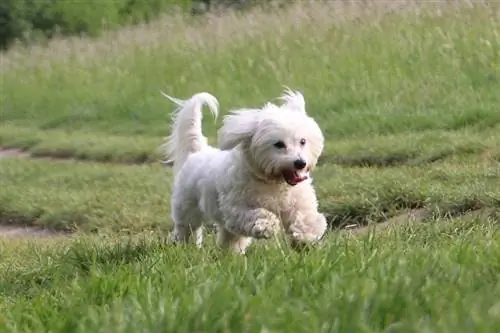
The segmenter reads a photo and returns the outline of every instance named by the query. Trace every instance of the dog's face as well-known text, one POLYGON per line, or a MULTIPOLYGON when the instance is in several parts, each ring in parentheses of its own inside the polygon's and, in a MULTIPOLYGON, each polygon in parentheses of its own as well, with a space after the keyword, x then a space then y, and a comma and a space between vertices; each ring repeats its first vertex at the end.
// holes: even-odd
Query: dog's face
POLYGON ((239 145, 244 151, 244 155, 251 167, 257 169, 258 174, 270 180, 283 181, 293 186, 309 178, 309 172, 315 167, 324 145, 323 135, 317 123, 306 114, 302 95, 288 91, 284 96, 285 103, 279 107, 269 103, 261 110, 240 110, 225 118, 223 127, 220 132, 220 145, 222 149, 231 149, 239 145))
POLYGON ((319 127, 313 119, 307 116, 284 110, 279 110, 272 114, 264 115, 257 127, 248 147, 250 158, 253 158, 253 165, 257 166, 261 172, 266 175, 269 179, 282 179, 292 186, 297 184, 309 178, 309 173, 315 166, 323 148, 323 137, 319 127))

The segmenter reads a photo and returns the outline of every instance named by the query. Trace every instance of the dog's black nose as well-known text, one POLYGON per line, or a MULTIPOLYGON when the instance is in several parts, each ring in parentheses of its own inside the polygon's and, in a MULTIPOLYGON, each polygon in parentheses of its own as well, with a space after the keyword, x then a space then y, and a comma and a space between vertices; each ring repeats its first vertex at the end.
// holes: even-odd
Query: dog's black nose
POLYGON ((294 167, 299 170, 304 169, 306 167, 307 163, 302 159, 298 159, 294 161, 294 167))

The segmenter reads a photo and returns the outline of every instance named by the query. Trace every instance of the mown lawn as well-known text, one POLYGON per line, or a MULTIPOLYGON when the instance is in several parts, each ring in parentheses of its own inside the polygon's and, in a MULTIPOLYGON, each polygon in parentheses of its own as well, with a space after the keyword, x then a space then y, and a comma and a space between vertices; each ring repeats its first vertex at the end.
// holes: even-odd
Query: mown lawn
MULTIPOLYGON (((57 230, 70 231, 97 232, 102 234, 133 233, 148 230, 168 230, 170 225, 170 170, 160 165, 127 165, 22 159, 8 159, 1 162, 0 175, 3 184, 0 194, 0 204, 1 222, 11 224, 26 224, 49 227, 57 230)), ((448 160, 423 165, 380 168, 349 167, 327 164, 320 166, 315 173, 315 181, 321 208, 327 215, 333 226, 379 222, 395 216, 409 209, 425 209, 430 218, 460 215, 470 211, 485 209, 500 210, 500 170, 498 162, 487 159, 473 160, 469 157, 456 157, 448 160)))
MULTIPOLYGON (((167 16, 153 23, 110 33, 99 39, 72 38, 53 41, 46 47, 15 48, 1 55, 0 146, 28 150, 33 158, 0 158, 0 224, 37 226, 74 233, 77 237, 30 240, 0 239, 0 331, 15 332, 494 332, 500 330, 500 240, 498 230, 500 211, 500 28, 498 5, 379 1, 366 5, 333 2, 291 5, 279 11, 262 11, 198 18, 167 16), (219 252, 210 237, 204 249, 172 246, 166 239, 170 228, 169 207, 171 171, 156 162, 161 156, 157 148, 169 131, 171 106, 160 94, 160 90, 184 99, 198 91, 209 91, 220 99, 223 114, 235 107, 260 106, 280 94, 284 85, 304 91, 309 113, 318 120, 328 142, 314 177, 321 208, 333 228, 320 247, 301 253, 289 250, 280 239, 257 243, 245 258, 219 252), (341 230, 346 226, 389 222, 387 228, 361 232, 341 230), (414 212, 417 221, 407 223, 414 212)), ((219 122, 206 117, 203 128, 213 143, 219 122)))

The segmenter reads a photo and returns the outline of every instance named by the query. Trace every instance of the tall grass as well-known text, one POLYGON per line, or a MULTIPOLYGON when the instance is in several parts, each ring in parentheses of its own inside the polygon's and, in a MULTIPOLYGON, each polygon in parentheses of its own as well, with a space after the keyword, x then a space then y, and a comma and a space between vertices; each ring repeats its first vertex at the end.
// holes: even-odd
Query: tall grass
MULTIPOLYGON (((88 131, 104 134, 162 136, 166 134, 170 106, 159 94, 160 89, 178 97, 187 97, 197 91, 210 91, 220 99, 223 109, 262 104, 280 93, 284 84, 304 91, 312 115, 320 120, 329 139, 424 130, 453 130, 469 126, 485 128, 498 123, 500 117, 496 106, 499 102, 500 48, 498 11, 494 7, 472 3, 459 5, 443 1, 430 3, 409 1, 353 2, 319 2, 313 1, 287 6, 280 10, 256 10, 244 15, 236 13, 193 20, 180 15, 167 16, 157 22, 109 33, 97 40, 73 38, 52 41, 49 45, 13 49, 1 56, 3 83, 1 98, 3 120, 13 126, 88 131)), ((208 133, 213 134, 214 125, 212 121, 206 123, 208 133)))
POLYGON ((85 239, 69 244, 53 245, 47 249, 40 246, 0 247, 14 255, 0 266, 0 316, 5 332, 114 332, 119 333, 148 332, 380 332, 494 332, 499 326, 498 283, 500 246, 498 229, 492 222, 465 220, 460 222, 443 221, 429 226, 408 226, 359 237, 340 235, 328 237, 324 245, 312 252, 299 254, 277 246, 255 247, 245 258, 223 254, 211 247, 203 251, 193 248, 171 247, 156 239, 147 241, 108 240, 98 241, 85 239))

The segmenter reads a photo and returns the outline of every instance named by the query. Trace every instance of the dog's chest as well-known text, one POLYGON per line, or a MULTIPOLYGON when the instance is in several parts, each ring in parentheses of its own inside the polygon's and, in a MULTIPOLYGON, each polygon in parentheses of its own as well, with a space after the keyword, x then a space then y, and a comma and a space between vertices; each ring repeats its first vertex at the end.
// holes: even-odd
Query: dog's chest
POLYGON ((252 190, 249 196, 255 205, 259 207, 265 208, 272 211, 281 211, 288 208, 290 204, 290 192, 286 188, 279 186, 262 185, 260 186, 255 186, 252 190))

